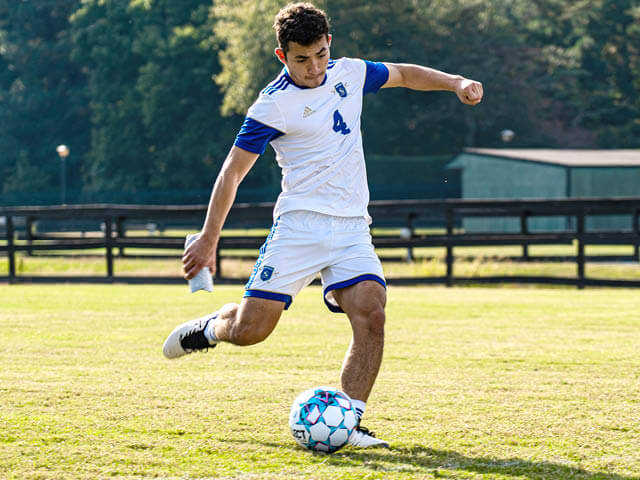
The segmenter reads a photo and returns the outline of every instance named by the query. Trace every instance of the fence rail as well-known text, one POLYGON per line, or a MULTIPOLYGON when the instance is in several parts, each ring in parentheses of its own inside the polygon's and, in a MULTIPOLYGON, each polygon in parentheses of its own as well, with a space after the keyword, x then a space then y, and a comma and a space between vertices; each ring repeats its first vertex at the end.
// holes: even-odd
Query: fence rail
MULTIPOLYGON (((402 284, 415 283, 443 283, 447 285, 474 283, 541 283, 574 285, 580 288, 591 285, 640 287, 640 280, 621 280, 585 278, 586 245, 632 245, 635 253, 626 260, 638 261, 640 244, 639 218, 640 214, 640 198, 591 198, 587 199, 527 200, 412 200, 371 202, 369 209, 375 226, 403 228, 403 235, 373 234, 375 248, 407 248, 409 259, 416 247, 445 247, 446 275, 441 277, 411 278, 391 278, 388 283, 402 284), (529 247, 533 245, 570 245, 577 242, 576 277, 503 276, 463 278, 454 276, 454 248, 466 246, 522 246, 522 260, 530 261, 529 247), (520 219, 520 231, 515 233, 495 232, 482 233, 464 232, 459 228, 463 219, 470 217, 511 217, 520 219), (631 230, 586 231, 585 218, 593 215, 629 215, 631 220, 631 230), (575 228, 563 231, 542 232, 529 230, 530 218, 556 216, 572 218, 575 228), (438 224, 446 231, 442 234, 416 234, 416 227, 438 224)), ((0 207, 0 219, 4 218, 4 244, 0 244, 0 252, 8 257, 8 275, 0 278, 10 283, 25 282, 95 282, 174 283, 184 280, 171 277, 116 277, 114 270, 114 250, 118 249, 121 256, 126 248, 182 250, 184 238, 172 236, 127 236, 128 225, 142 225, 154 221, 166 225, 176 224, 196 228, 203 223, 207 205, 178 206, 103 205, 71 205, 36 207, 0 207), (97 248, 105 249, 106 276, 60 277, 51 276, 25 277, 16 274, 16 252, 50 252, 97 248), (41 221, 84 222, 99 222, 103 228, 99 238, 34 232, 34 224, 41 221), (21 237, 25 242, 16 243, 16 220, 21 224, 21 237)), ((268 228, 271 223, 272 203, 237 204, 231 210, 226 226, 233 228, 268 228)), ((220 259, 220 250, 257 249, 264 241, 263 237, 222 236, 216 254, 220 259)), ((238 282, 224 277, 220 268, 216 273, 218 282, 238 282)))

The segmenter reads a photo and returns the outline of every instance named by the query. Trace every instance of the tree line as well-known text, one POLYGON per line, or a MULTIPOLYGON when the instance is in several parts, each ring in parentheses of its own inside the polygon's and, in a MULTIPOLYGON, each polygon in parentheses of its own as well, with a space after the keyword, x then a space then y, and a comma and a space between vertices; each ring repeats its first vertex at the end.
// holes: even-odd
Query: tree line
MULTIPOLYGON (((282 69, 272 53, 277 43, 271 25, 283 1, 271 0, 0 0, 0 189, 4 201, 17 192, 56 192, 60 181, 55 147, 61 143, 70 146, 68 185, 82 200, 100 192, 125 193, 152 192, 171 192, 209 189, 249 107, 262 87, 282 69)), ((316 1, 331 17, 333 38, 332 57, 349 56, 381 61, 418 63, 483 81, 486 100, 477 108, 463 107, 452 94, 391 89, 366 97, 362 120, 366 153, 391 156, 454 153, 466 146, 501 147, 500 131, 511 128, 516 134, 510 147, 632 148, 640 146, 640 0, 410 0, 354 2, 343 0, 316 1)), ((252 171, 245 184, 256 188, 277 182, 279 171, 269 154, 252 171)))

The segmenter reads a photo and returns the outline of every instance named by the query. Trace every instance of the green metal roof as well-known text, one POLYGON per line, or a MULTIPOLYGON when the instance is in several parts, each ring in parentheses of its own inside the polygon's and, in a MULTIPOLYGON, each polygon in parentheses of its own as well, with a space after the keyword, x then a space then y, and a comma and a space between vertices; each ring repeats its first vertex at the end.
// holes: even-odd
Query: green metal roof
POLYGON ((463 153, 524 161, 528 161, 570 167, 640 167, 640 149, 591 150, 582 149, 500 149, 466 148, 463 153))

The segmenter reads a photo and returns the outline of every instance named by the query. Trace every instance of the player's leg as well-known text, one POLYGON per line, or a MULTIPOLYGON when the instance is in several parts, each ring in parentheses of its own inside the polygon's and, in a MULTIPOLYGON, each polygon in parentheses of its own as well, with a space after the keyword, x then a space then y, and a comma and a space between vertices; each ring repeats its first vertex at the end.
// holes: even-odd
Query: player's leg
MULTIPOLYGON (((351 323, 353 334, 352 340, 344 360, 341 376, 342 389, 352 398, 359 420, 364 412, 365 405, 378 374, 383 356, 386 292, 385 287, 377 281, 366 280, 347 287, 333 291, 333 297, 341 308, 347 315, 351 323)), ((381 439, 376 438, 374 433, 359 425, 348 440, 351 445, 359 447, 382 447, 389 448, 389 444, 381 439)))
POLYGON ((275 328, 286 304, 280 301, 251 297, 245 297, 239 305, 234 303, 227 304, 217 311, 204 317, 184 323, 175 328, 165 341, 163 348, 163 352, 166 357, 171 359, 180 357, 186 354, 215 347, 218 342, 226 342, 243 346, 256 344, 267 338, 275 328))
MULTIPOLYGON (((386 285, 381 263, 373 248, 367 218, 334 218, 332 235, 333 239, 331 264, 321 272, 324 289, 324 300, 330 311, 338 313, 346 313, 352 326, 353 336, 343 364, 341 375, 342 388, 352 399, 359 421, 364 413, 366 404, 379 370, 383 354, 386 294, 386 285)), ((389 447, 388 443, 376 438, 373 434, 359 424, 357 428, 348 440, 351 445, 361 447, 389 447)))
POLYGON ((314 217, 309 219, 305 212, 288 212, 275 221, 271 231, 262 247, 251 276, 245 287, 244 300, 239 304, 227 304, 218 311, 206 316, 178 326, 167 339, 163 351, 168 358, 176 358, 196 350, 205 350, 222 341, 240 345, 250 345, 262 341, 273 331, 284 309, 288 308, 299 291, 311 282, 316 274, 323 268, 322 244, 315 230, 308 228, 308 224, 314 217))
POLYGON ((344 361, 341 374, 342 389, 352 398, 363 402, 367 401, 379 370, 383 355, 386 294, 385 288, 379 283, 375 281, 367 280, 345 288, 334 291, 334 297, 338 304, 347 315, 352 327, 353 337, 344 361))

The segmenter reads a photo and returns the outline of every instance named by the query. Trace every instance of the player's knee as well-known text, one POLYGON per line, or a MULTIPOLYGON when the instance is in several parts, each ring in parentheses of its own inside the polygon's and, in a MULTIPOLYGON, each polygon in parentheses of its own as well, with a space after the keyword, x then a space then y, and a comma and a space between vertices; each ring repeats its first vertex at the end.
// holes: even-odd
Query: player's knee
POLYGON ((369 319, 368 328, 371 333, 376 336, 380 337, 384 337, 384 331, 386 316, 383 308, 377 307, 371 311, 369 315, 369 319))
POLYGON ((360 311, 352 321, 354 332, 367 335, 368 337, 383 338, 384 336, 384 329, 386 318, 384 308, 378 305, 372 305, 367 308, 360 311))
POLYGON ((223 306, 219 311, 220 316, 224 319, 232 318, 236 318, 238 313, 239 305, 240 304, 234 303, 228 303, 224 305, 223 306))

